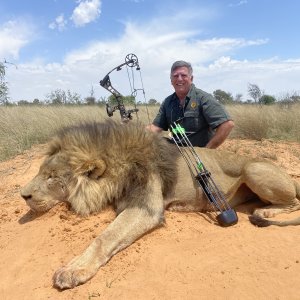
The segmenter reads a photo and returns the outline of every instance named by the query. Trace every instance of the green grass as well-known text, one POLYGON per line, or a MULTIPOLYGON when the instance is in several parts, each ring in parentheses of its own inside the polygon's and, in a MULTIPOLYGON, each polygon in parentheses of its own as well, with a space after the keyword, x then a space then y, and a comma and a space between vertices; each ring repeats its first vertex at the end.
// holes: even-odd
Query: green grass
MULTIPOLYGON (((28 149, 35 144, 45 143, 59 128, 84 121, 102 121, 108 118, 104 107, 94 106, 30 106, 10 107, 0 106, 0 160, 4 160, 12 157, 28 149)), ((293 105, 286 108, 282 108, 276 105, 272 106, 246 105, 235 105, 226 107, 235 121, 235 127, 230 136, 232 138, 245 138, 259 140, 266 139, 270 139, 294 141, 300 142, 300 105, 293 105)), ((159 106, 139 106, 139 110, 138 117, 134 114, 132 123, 138 121, 147 124, 152 121, 158 111, 159 106)), ((116 120, 120 120, 120 116, 117 110, 112 118, 116 120)))

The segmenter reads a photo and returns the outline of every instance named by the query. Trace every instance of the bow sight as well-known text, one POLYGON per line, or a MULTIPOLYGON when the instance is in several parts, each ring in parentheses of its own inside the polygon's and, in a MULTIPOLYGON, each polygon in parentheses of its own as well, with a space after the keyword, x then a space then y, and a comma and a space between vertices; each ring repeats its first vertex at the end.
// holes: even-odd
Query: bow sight
POLYGON ((112 106, 108 103, 106 103, 106 110, 109 117, 113 116, 113 113, 117 110, 121 111, 120 112, 122 122, 127 122, 132 119, 132 115, 130 114, 138 112, 137 108, 126 110, 125 106, 123 102, 123 98, 124 96, 113 87, 109 76, 114 70, 119 71, 121 70, 123 66, 127 66, 131 68, 135 67, 138 72, 140 69, 137 56, 134 54, 128 54, 125 58, 125 62, 112 69, 100 82, 100 85, 111 93, 111 94, 115 96, 118 105, 112 106))

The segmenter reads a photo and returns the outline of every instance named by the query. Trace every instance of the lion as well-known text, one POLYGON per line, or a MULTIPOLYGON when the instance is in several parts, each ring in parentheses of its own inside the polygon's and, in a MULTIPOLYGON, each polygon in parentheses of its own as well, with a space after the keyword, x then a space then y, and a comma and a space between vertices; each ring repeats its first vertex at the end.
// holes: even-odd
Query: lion
MULTIPOLYGON (((93 277, 101 266, 105 265, 112 256, 132 243, 146 233, 164 223, 164 209, 176 211, 191 211, 204 212, 210 209, 209 202, 193 176, 176 146, 171 144, 162 136, 145 130, 144 126, 135 124, 121 124, 110 120, 103 122, 95 122, 76 125, 62 129, 49 143, 46 157, 36 177, 21 190, 21 195, 33 212, 46 212, 59 202, 66 202, 78 214, 84 216, 100 211, 109 205, 115 209, 117 217, 89 246, 83 253, 56 271, 53 277, 53 286, 59 289, 73 288, 86 282, 93 277)), ((285 221, 265 220, 283 212, 288 213, 300 209, 300 185, 281 169, 267 160, 249 158, 225 151, 202 148, 194 148, 197 153, 214 178, 232 208, 251 199, 260 198, 268 206, 256 209, 250 219, 251 223, 261 226, 276 225, 283 226, 300 224, 300 219, 285 221)))

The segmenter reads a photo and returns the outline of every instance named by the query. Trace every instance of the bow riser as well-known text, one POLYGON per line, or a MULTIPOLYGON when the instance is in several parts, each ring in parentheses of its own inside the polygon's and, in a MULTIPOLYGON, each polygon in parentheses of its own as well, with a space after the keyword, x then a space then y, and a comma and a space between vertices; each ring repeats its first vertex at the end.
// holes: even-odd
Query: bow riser
POLYGON ((131 67, 136 67, 136 70, 140 70, 140 69, 137 56, 134 54, 128 54, 125 58, 125 63, 123 63, 114 68, 108 73, 104 76, 104 78, 100 81, 100 85, 108 91, 113 95, 115 96, 117 103, 117 105, 112 107, 107 102, 106 106, 106 110, 109 117, 113 116, 113 113, 117 110, 121 111, 120 112, 122 122, 127 122, 132 119, 131 113, 138 112, 137 108, 129 110, 126 110, 123 100, 124 96, 112 86, 111 81, 109 75, 114 71, 120 71, 124 65, 131 67))

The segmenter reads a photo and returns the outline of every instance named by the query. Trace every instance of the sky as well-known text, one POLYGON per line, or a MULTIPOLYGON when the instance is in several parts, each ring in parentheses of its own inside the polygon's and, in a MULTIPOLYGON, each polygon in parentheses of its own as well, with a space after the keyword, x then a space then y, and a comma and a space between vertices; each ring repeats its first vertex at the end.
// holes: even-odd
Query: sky
POLYGON ((138 90, 137 101, 153 98, 160 102, 173 92, 169 77, 171 64, 177 60, 185 60, 192 64, 194 71, 194 82, 197 87, 209 93, 221 89, 234 95, 241 94, 244 101, 250 98, 247 92, 249 83, 258 85, 264 93, 277 97, 300 92, 300 20, 299 16, 300 1, 292 0, 184 0, 8 0, 0 0, 0 62, 5 63, 10 101, 45 99, 50 92, 59 89, 79 94, 82 98, 89 97, 93 92, 96 99, 107 97, 111 94, 99 85, 99 81, 112 69, 125 62, 125 57, 129 54, 136 54, 141 71, 125 66, 120 72, 111 72, 110 77, 112 85, 123 95, 131 95, 132 84, 138 90), (143 86, 145 90, 145 98, 140 91, 143 86))

